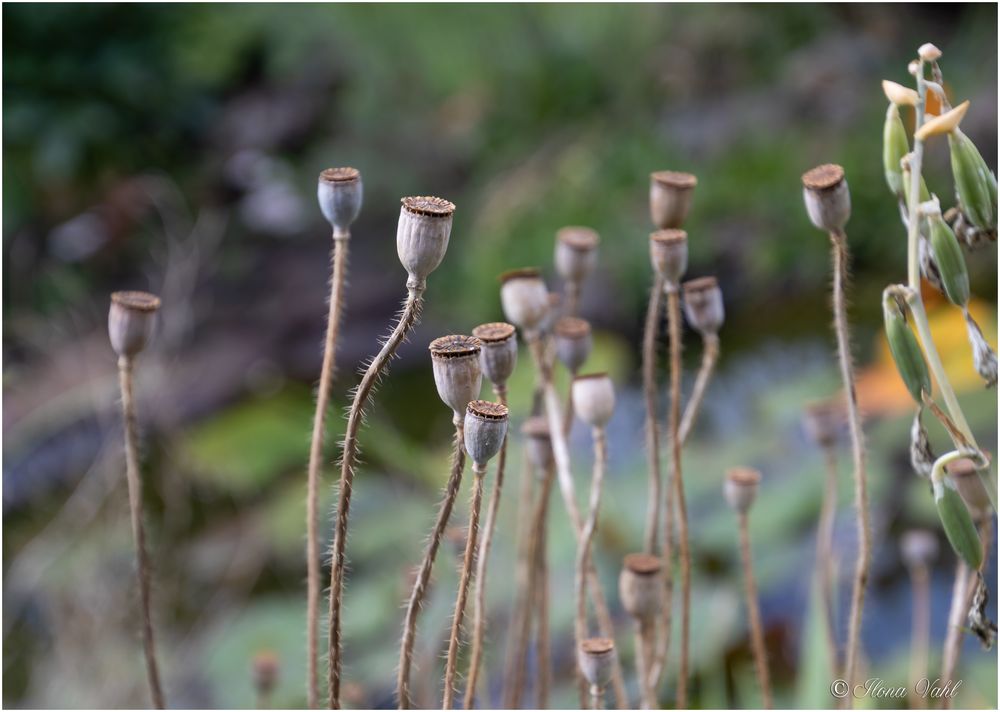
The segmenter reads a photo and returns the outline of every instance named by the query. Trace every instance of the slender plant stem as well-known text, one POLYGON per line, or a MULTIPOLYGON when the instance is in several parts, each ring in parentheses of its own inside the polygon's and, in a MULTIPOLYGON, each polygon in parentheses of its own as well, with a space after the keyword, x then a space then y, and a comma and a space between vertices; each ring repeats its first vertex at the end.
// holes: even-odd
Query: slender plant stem
POLYGON ((670 404, 668 424, 670 434, 672 473, 674 484, 679 528, 682 596, 681 641, 676 699, 676 709, 684 709, 687 705, 687 690, 689 658, 691 566, 688 525, 681 464, 680 413, 681 350, 680 299, 678 290, 674 288, 667 291, 668 313, 668 326, 670 338, 670 404))
POLYGON ((766 709, 772 709, 773 703, 768 666, 767 656, 759 607, 758 596, 753 570, 748 522, 748 517, 746 513, 739 513, 739 530, 741 554, 744 577, 744 584, 756 673, 763 700, 763 704, 766 709))
POLYGON ((662 487, 662 477, 660 463, 659 430, 656 373, 656 350, 659 322, 662 309, 663 279, 656 275, 649 297, 644 327, 642 347, 642 371, 644 398, 646 410, 645 437, 648 473, 649 477, 646 526, 644 541, 644 552, 652 554, 656 552, 661 510, 663 506, 661 491, 662 487))
POLYGON ((471 577, 475 566, 479 522, 486 470, 486 465, 473 464, 474 479, 466 544, 449 640, 446 663, 442 709, 453 709, 458 652, 462 624, 467 601, 471 577))
POLYGON ((837 642, 833 596, 834 579, 833 574, 834 557, 833 544, 833 533, 837 502, 837 464, 835 448, 831 446, 823 446, 826 472, 823 496, 817 529, 815 580, 818 587, 822 603, 831 673, 834 677, 840 668, 837 642))
POLYGON ((679 429, 681 446, 685 444, 697 419, 716 365, 718 361, 720 349, 719 335, 712 333, 707 333, 702 335, 703 350, 701 363, 690 398, 685 406, 679 429))
POLYGON ((638 620, 636 624, 636 662, 638 683, 642 709, 649 710, 657 708, 657 700, 650 673, 655 641, 655 620, 638 620))
POLYGON ((927 675, 930 626, 930 605, 929 572, 927 566, 921 564, 910 571, 912 589, 912 611, 909 682, 909 696, 912 709, 921 709, 926 707, 925 698, 917 693, 917 683, 927 675))
POLYGON ((535 531, 535 553, 536 563, 535 586, 535 605, 537 612, 536 649, 537 679, 537 704, 539 709, 547 709, 549 704, 549 695, 552 675, 549 612, 549 582, 547 546, 547 517, 550 495, 555 472, 550 468, 545 474, 538 497, 535 531))
POLYGON ((126 463, 126 473, 130 510, 130 520, 135 549, 142 622, 142 635, 148 682, 154 708, 165 709, 165 702, 160 681, 151 614, 151 594, 150 571, 143 518, 142 483, 139 463, 137 440, 137 422, 134 403, 133 386, 134 361, 130 356, 120 356, 118 362, 119 378, 122 401, 126 463))
MULTIPOLYGON (((833 291, 834 322, 838 347, 838 357, 846 398, 853 462, 858 534, 858 551, 852 593, 844 677, 853 688, 859 653, 861 624, 871 555, 871 537, 864 444, 853 373, 853 365, 846 308, 845 285, 848 267, 847 236, 842 232, 830 233, 834 276, 833 291)), ((843 703, 849 707, 853 706, 852 696, 848 694, 843 703)))
POLYGON ((419 319, 425 284, 408 285, 408 295, 401 314, 393 331, 367 369, 356 391, 349 414, 344 440, 333 546, 328 628, 329 646, 328 685, 329 696, 328 703, 331 710, 340 708, 342 656, 341 631, 343 580, 346 563, 346 541, 349 513, 358 448, 357 436, 364 414, 364 409, 371 397, 375 386, 386 370, 391 359, 406 336, 419 319))
POLYGON ((572 381, 577 377, 577 371, 570 371, 570 387, 567 392, 563 423, 563 433, 567 438, 571 435, 574 419, 574 411, 572 381))
POLYGON ((342 235, 334 234, 332 250, 332 277, 330 287, 328 319, 319 386, 318 387, 308 467, 307 524, 307 702, 309 709, 316 709, 319 705, 318 639, 319 635, 319 609, 321 582, 320 540, 318 531, 319 511, 319 485, 322 463, 325 420, 327 414, 332 381, 334 376, 337 344, 348 254, 349 234, 342 235))
MULTIPOLYGON (((507 450, 507 437, 505 437, 498 456, 496 477, 488 505, 483 534, 477 559, 476 574, 476 586, 474 595, 473 634, 471 658, 463 703, 464 709, 472 709, 475 697, 478 675, 482 659, 482 650, 486 626, 486 591, 488 560, 501 497, 507 450)), ((507 406, 507 390, 505 384, 496 384, 494 390, 500 403, 507 406)))
POLYGON ((576 281, 568 281, 565 286, 566 292, 566 301, 564 315, 574 317, 577 315, 581 290, 581 284, 576 281))
POLYGON ((420 568, 408 601, 400 647, 400 660, 397 678, 397 698, 400 710, 412 708, 413 702, 410 691, 410 677, 416 635, 417 619, 421 610, 427 593, 436 556, 452 515, 453 508, 459 492, 465 465, 464 432, 463 420, 456 416, 454 420, 455 432, 451 462, 451 469, 444 498, 439 506, 437 517, 421 563, 420 568))
POLYGON ((590 709, 597 710, 604 709, 604 690, 595 684, 590 687, 590 709))

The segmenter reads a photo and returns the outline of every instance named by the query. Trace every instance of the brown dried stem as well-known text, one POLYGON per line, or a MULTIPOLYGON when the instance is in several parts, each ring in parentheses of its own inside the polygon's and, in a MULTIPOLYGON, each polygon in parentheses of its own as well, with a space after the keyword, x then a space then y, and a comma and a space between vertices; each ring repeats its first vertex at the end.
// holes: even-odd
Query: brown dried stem
POLYGON ((547 517, 549 500, 555 472, 550 467, 543 478, 536 506, 534 535, 536 568, 534 604, 537 612, 536 649, 537 671, 537 704, 539 709, 547 709, 552 676, 549 613, 549 593, 547 545, 547 517))
POLYGON ((753 571, 747 513, 739 513, 739 530, 741 554, 744 577, 744 584, 756 673, 763 700, 763 706, 767 709, 771 709, 773 704, 768 667, 767 656, 759 607, 757 589, 753 571))
POLYGON ((836 676, 839 666, 834 615, 833 590, 833 532, 837 501, 837 466, 835 450, 831 445, 823 447, 826 466, 826 473, 823 496, 817 529, 815 581, 818 587, 822 603, 828 650, 832 675, 836 676))
POLYGON ((645 432, 647 462, 649 477, 646 526, 644 542, 644 552, 652 554, 656 552, 659 532, 660 511, 663 506, 661 499, 662 477, 660 465, 659 432, 656 374, 656 348, 660 316, 662 307, 663 279, 657 274, 649 296, 643 335, 642 356, 642 372, 646 411, 645 432))

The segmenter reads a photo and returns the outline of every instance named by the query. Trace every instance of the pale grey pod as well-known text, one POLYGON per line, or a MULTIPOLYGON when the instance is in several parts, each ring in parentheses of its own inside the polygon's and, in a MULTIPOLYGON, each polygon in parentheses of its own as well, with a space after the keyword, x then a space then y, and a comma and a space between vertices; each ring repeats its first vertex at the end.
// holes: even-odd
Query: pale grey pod
POLYGON ((463 418, 468 404, 478 397, 481 389, 482 375, 480 360, 481 343, 477 338, 463 335, 449 335, 433 340, 429 347, 432 357, 433 376, 440 399, 453 410, 456 420, 463 418))
POLYGON ((604 427, 611 418, 613 414, 615 403, 615 395, 614 388, 611 378, 605 373, 596 373, 575 377, 572 384, 572 400, 577 417, 592 427, 604 427))
POLYGON ((503 322, 495 322, 479 325, 473 329, 473 336, 479 339, 481 343, 480 361, 483 373, 490 382, 497 386, 504 386, 512 374, 516 366, 518 351, 518 343, 516 335, 516 329, 513 325, 503 322))
POLYGON ((659 171, 651 174, 650 187, 650 213, 653 224, 660 229, 681 228, 690 210, 694 189, 697 184, 697 179, 693 174, 670 171, 659 171))
POLYGON ((556 353, 559 360, 572 374, 576 374, 588 357, 592 349, 592 336, 590 324, 586 320, 575 317, 563 317, 557 321, 553 329, 556 353))
POLYGON ((841 232, 849 219, 851 211, 851 203, 849 190, 843 167, 835 164, 825 164, 809 170, 802 177, 804 202, 810 219, 817 228, 830 232, 841 232))
POLYGON ((349 235, 350 225, 356 220, 362 206, 363 188, 360 171, 350 167, 329 168, 320 173, 318 183, 318 199, 321 211, 334 230, 334 237, 345 238, 349 235))
POLYGON ((665 581, 663 574, 663 561, 658 557, 645 553, 633 553, 625 556, 619 579, 619 592, 623 607, 632 617, 639 621, 648 621, 656 618, 660 613, 662 604, 665 581))
POLYGON ((473 462, 482 468, 499 452, 506 434, 508 425, 508 408, 502 404, 481 400, 474 400, 468 404, 465 416, 464 434, 466 451, 473 462))
POLYGON ((611 679, 616 652, 613 640, 606 638, 588 638, 581 641, 578 650, 578 660, 581 671, 588 683, 601 689, 605 688, 611 679))
POLYGON ((803 426, 806 433, 815 444, 822 448, 828 448, 835 445, 844 421, 844 411, 843 404, 838 400, 832 398, 827 400, 807 402, 803 409, 803 426))
POLYGON ((969 458, 961 458, 946 464, 946 471, 959 494, 966 504, 974 518, 980 518, 992 511, 991 501, 980 477, 975 462, 969 458))
POLYGON ((522 426, 521 431, 525 441, 525 445, 529 459, 539 475, 544 475, 554 463, 554 457, 552 449, 551 436, 546 416, 537 415, 527 418, 522 426))
POLYGON ((900 548, 903 560, 907 567, 912 569, 930 566, 936 558, 938 553, 938 539, 932 532, 922 529, 912 529, 903 533, 900 542, 900 548))
POLYGON ((428 277, 441 263, 448 247, 455 205, 445 199, 430 196, 403 197, 397 232, 397 251, 400 261, 409 274, 408 286, 422 286, 428 277))
POLYGON ((685 231, 677 229, 664 229, 651 233, 649 245, 651 264, 657 275, 662 278, 670 288, 676 289, 687 269, 688 256, 687 235, 685 231))
POLYGON ((717 334, 723 323, 725 315, 722 294, 715 277, 704 277, 685 282, 682 286, 684 299, 683 303, 686 317, 690 325, 702 334, 717 334))
POLYGON ((554 260, 556 269, 560 277, 566 281, 579 283, 592 272, 597 262, 597 248, 599 241, 598 233, 591 228, 578 226, 568 226, 557 231, 554 260))
POLYGON ((500 276, 501 286, 501 303, 507 321, 526 331, 537 331, 543 324, 543 320, 549 312, 549 293, 539 271, 533 268, 525 268, 506 272, 500 276))
POLYGON ((108 319, 109 338, 114 351, 120 356, 132 357, 141 352, 149 341, 155 328, 157 312, 161 303, 159 297, 149 293, 138 291, 122 291, 112 293, 108 319))
POLYGON ((751 468, 740 467, 727 470, 724 486, 724 496, 729 506, 738 513, 743 514, 749 511, 756 497, 758 488, 761 478, 760 472, 751 468))

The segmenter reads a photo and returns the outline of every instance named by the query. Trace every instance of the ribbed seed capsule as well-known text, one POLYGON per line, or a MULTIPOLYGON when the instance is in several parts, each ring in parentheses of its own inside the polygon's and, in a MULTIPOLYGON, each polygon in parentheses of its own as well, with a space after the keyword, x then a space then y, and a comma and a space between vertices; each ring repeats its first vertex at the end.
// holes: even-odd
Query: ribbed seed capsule
POLYGON ((959 130, 955 130, 948 136, 951 159, 951 164, 958 200, 967 219, 975 227, 986 230, 995 230, 997 226, 997 185, 995 176, 989 171, 981 155, 972 140, 959 130))
POLYGON ((903 173, 900 160, 910 151, 906 132, 900 117, 898 108, 896 104, 890 102, 886 115, 883 132, 883 162, 886 181, 891 191, 896 195, 901 197, 905 195, 905 190, 903 184, 903 173))
POLYGON ((963 307, 967 304, 970 296, 969 279, 963 254, 957 239, 951 228, 943 219, 939 212, 928 216, 931 248, 945 294, 953 304, 963 307))
POLYGON ((936 507, 946 535, 954 551, 974 570, 978 570, 983 560, 982 545, 973 521, 964 502, 949 479, 944 478, 933 483, 933 488, 936 507))
POLYGON ((464 434, 466 451, 476 465, 483 466, 499 452, 507 432, 508 418, 508 408, 502 404, 481 400, 473 400, 467 406, 464 423, 464 434))
POLYGON ((911 395, 918 404, 922 403, 921 392, 931 393, 931 385, 929 373, 922 351, 916 338, 909 326, 895 296, 886 294, 883 299, 884 324, 889 347, 898 371, 911 395))

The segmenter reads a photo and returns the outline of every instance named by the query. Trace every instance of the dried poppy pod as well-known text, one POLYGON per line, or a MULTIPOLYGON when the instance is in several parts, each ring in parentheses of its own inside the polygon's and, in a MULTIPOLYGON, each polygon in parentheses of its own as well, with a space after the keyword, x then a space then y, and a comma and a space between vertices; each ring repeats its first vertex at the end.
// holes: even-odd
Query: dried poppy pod
POLYGON ((611 418, 614 410, 615 400, 614 386, 611 379, 607 373, 595 373, 578 376, 574 379, 572 385, 572 398, 576 414, 582 421, 595 428, 603 428, 611 418))
POLYGON ((543 325, 543 321, 549 312, 549 293, 538 269, 532 268, 525 268, 508 271, 500 275, 501 287, 501 302, 504 313, 508 321, 527 332, 537 331, 543 325))
POLYGON ((598 638, 587 638, 580 642, 578 650, 578 660, 581 671, 589 684, 602 690, 606 687, 612 676, 614 664, 615 648, 613 640, 606 638, 596 637, 598 638))
POLYGON ((639 622, 654 620, 660 613, 663 599, 664 578, 663 573, 663 562, 661 558, 647 553, 633 553, 625 556, 619 579, 619 593, 624 609, 639 622))
POLYGON ((574 317, 563 317, 556 322, 553 331, 555 339, 556 354, 559 360, 571 373, 575 374, 586 360, 592 350, 592 337, 590 323, 583 319, 574 317))
POLYGON ((658 171, 651 174, 650 187, 650 212, 652 221, 659 229, 680 228, 686 219, 690 209, 694 189, 697 184, 697 178, 689 173, 669 171, 658 171))
POLYGON ((759 484, 761 480, 761 473, 753 468, 739 467, 727 470, 724 486, 724 496, 730 507, 740 514, 744 514, 748 512, 756 497, 759 484))
POLYGON ((455 205, 446 199, 430 196, 403 197, 397 231, 397 251, 399 259, 409 275, 407 286, 411 288, 422 288, 427 278, 440 264, 447 250, 455 205))
POLYGON ((579 283, 589 274, 593 271, 597 261, 597 247, 599 243, 599 237, 597 232, 591 228, 579 226, 566 226, 557 231, 554 260, 556 269, 560 277, 568 282, 579 283))
POLYGON ((433 373, 436 387, 441 400, 453 410, 456 424, 461 423, 468 403, 478 397, 481 389, 482 375, 480 360, 481 345, 478 338, 462 335, 450 335, 434 339, 429 347, 432 357, 433 373))
POLYGON ((990 512, 992 507, 988 494, 979 476, 976 462, 969 458, 961 458, 946 464, 946 471, 974 518, 980 518, 990 512))
POLYGON ((550 430, 546 416, 537 415, 527 418, 521 427, 521 432, 524 437, 528 456, 533 466, 541 473, 547 472, 554 462, 550 430))
POLYGON ((473 400, 468 405, 466 411, 464 433, 466 451, 474 464, 474 472, 484 473, 487 464, 499 451, 506 435, 508 424, 508 408, 501 404, 483 400, 473 400))
POLYGON ((684 298, 683 302, 686 319, 693 328, 703 335, 716 335, 723 324, 725 315, 722 294, 715 277, 703 277, 683 283, 682 287, 684 298))
POLYGON ((326 219, 332 226, 334 239, 345 239, 349 237, 350 227, 357 217, 362 206, 363 188, 360 171, 351 167, 328 168, 320 173, 318 183, 318 199, 321 211, 326 219))
POLYGON ((835 164, 824 164, 807 171, 802 177, 804 202, 810 219, 817 228, 830 232, 841 232, 850 218, 851 203, 849 190, 843 167, 835 164))
POLYGON ((911 569, 930 567, 938 555, 938 541, 936 536, 930 531, 923 529, 913 529, 903 533, 900 542, 900 548, 903 560, 907 567, 911 569))
POLYGON ((803 426, 808 436, 821 448, 829 448, 835 445, 844 420, 843 404, 835 399, 807 402, 803 409, 803 426))
POLYGON ((480 325, 474 328, 472 333, 474 337, 479 339, 481 343, 480 361, 482 370, 487 379, 496 386, 504 386, 514 371, 517 362, 518 346, 515 326, 504 322, 493 322, 480 325))
POLYGON ((665 229, 651 233, 649 245, 651 263, 655 272, 666 284, 670 288, 675 289, 686 271, 688 258, 687 235, 685 231, 677 229, 665 229))
POLYGON ((155 327, 156 317, 161 301, 156 295, 139 291, 120 291, 112 293, 108 321, 109 337, 114 351, 121 357, 132 357, 141 352, 149 341, 155 327))

